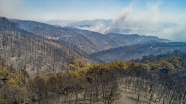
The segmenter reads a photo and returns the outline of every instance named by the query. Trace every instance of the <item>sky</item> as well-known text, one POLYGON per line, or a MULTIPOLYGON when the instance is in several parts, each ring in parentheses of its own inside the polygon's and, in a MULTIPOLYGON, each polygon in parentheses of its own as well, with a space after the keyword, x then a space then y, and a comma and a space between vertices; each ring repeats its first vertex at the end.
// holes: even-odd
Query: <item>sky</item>
POLYGON ((0 15, 3 16, 11 18, 25 19, 32 20, 42 21, 53 20, 82 20, 103 19, 111 19, 116 18, 121 15, 122 15, 123 11, 128 8, 132 8, 135 12, 139 14, 142 12, 147 12, 146 15, 151 15, 147 13, 152 12, 148 10, 150 9, 154 10, 153 12, 160 13, 157 15, 161 15, 160 19, 163 20, 166 18, 170 21, 175 22, 183 21, 186 17, 186 0, 0 0, 0 15))
MULTIPOLYGON (((105 19, 112 19, 113 21, 110 27, 107 27, 105 31, 109 31, 117 27, 126 27, 125 23, 131 21, 140 21, 144 22, 140 25, 131 28, 135 28, 131 33, 136 33, 144 35, 151 35, 172 40, 181 41, 186 41, 186 4, 186 0, 0 0, 0 16, 11 18, 26 20, 42 21, 57 20, 74 20, 78 21, 82 20, 105 19), (180 25, 176 25, 172 27, 158 27, 153 24, 162 22, 174 23, 182 24, 180 25), (149 28, 153 26, 153 28, 149 28)), ((96 27, 99 31, 106 27, 102 24, 96 27)))

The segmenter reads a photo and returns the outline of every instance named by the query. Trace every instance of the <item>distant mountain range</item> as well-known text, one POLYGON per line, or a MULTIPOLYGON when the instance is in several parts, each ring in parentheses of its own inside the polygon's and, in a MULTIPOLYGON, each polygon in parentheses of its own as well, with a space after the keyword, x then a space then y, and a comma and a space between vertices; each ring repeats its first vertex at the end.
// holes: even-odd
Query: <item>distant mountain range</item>
POLYGON ((20 25, 20 29, 21 28, 28 31, 38 35, 41 36, 45 36, 43 37, 50 38, 55 40, 59 40, 67 42, 72 45, 76 46, 84 51, 88 53, 92 53, 98 51, 115 47, 117 47, 117 44, 113 41, 109 39, 103 35, 99 33, 90 31, 83 30, 77 29, 67 28, 57 27, 50 25, 42 23, 31 21, 24 21, 18 20, 14 22, 16 22, 20 25))
POLYGON ((141 59, 145 56, 154 55, 168 54, 172 53, 176 51, 183 53, 186 52, 186 43, 180 42, 171 42, 169 43, 153 43, 143 44, 127 46, 116 48, 106 50, 98 52, 92 54, 92 56, 100 59, 105 61, 106 62, 111 62, 119 60, 124 61, 128 61, 137 59, 141 59))
MULTIPOLYGON (((51 25, 46 24, 32 21, 14 20, 13 21, 19 24, 20 28, 33 33, 37 35, 56 40, 61 40, 66 42, 77 47, 82 50, 88 53, 88 54, 112 48, 116 48, 122 46, 136 44, 140 43, 159 42, 167 42, 168 40, 157 38, 159 37, 149 36, 143 36, 135 34, 128 34, 128 35, 113 33, 103 34, 86 30, 83 30, 71 28, 58 27, 51 25)), ((100 20, 95 20, 98 21, 102 21, 100 20)))
POLYGON ((59 25, 57 26, 76 28, 86 30, 93 31, 105 34, 106 33, 110 33, 129 34, 135 34, 148 35, 159 36, 167 38, 166 35, 170 36, 171 35, 176 34, 180 35, 179 34, 183 35, 183 33, 177 33, 180 32, 186 32, 182 29, 184 29, 186 25, 184 24, 173 23, 163 22, 152 22, 138 21, 134 21, 115 19, 116 20, 108 19, 109 20, 103 19, 97 19, 93 20, 84 20, 80 21, 64 20, 58 20, 46 21, 45 23, 53 25, 59 25), (170 31, 174 29, 176 30, 174 31, 170 31), (161 35, 164 34, 163 36, 161 35))
POLYGON ((61 26, 66 27, 64 26, 68 26, 68 24, 76 22, 77 21, 69 20, 52 20, 44 22, 51 25, 61 26))
POLYGON ((78 21, 68 24, 69 26, 76 27, 92 27, 96 26, 100 24, 105 24, 103 25, 108 26, 112 24, 112 20, 110 19, 106 20, 102 19, 96 19, 94 20, 88 20, 78 21))
POLYGON ((65 26, 74 27, 90 27, 95 26, 99 24, 103 24, 108 26, 112 24, 112 20, 110 19, 106 20, 102 19, 97 19, 93 20, 84 20, 80 21, 66 20, 54 20, 46 21, 45 23, 53 25, 57 25, 65 27, 65 26))

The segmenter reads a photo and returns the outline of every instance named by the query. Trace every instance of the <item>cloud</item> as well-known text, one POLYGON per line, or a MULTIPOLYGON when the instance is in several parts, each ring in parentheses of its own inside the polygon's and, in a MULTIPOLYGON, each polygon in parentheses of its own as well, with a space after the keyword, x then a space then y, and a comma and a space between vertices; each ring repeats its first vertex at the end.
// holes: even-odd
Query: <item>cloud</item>
POLYGON ((160 36, 164 38, 167 38, 171 40, 177 41, 181 41, 186 42, 186 23, 185 25, 183 24, 177 24, 177 25, 167 28, 163 28, 159 35, 160 36))

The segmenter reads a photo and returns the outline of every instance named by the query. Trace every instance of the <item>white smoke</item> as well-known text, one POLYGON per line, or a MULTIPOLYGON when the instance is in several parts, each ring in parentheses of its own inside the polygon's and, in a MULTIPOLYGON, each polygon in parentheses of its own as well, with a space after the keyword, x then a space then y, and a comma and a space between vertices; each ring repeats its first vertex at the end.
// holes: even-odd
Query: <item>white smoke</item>
POLYGON ((113 22, 110 27, 105 30, 104 32, 107 33, 114 31, 116 28, 123 26, 123 25, 125 22, 127 18, 130 14, 132 11, 132 6, 130 6, 126 8, 122 11, 124 11, 121 16, 117 18, 114 20, 113 21, 113 22))
MULTIPOLYGON (((137 10, 136 6, 134 5, 130 5, 129 7, 125 7, 123 10, 122 15, 117 18, 113 20, 113 22, 109 27, 105 28, 102 31, 106 33, 113 32, 118 32, 118 30, 119 29, 121 29, 119 32, 123 33, 128 34, 134 34, 147 35, 158 36, 158 37, 167 39, 175 41, 186 41, 186 24, 172 23, 171 22, 176 20, 179 19, 175 17, 173 21, 172 18, 168 18, 172 15, 164 15, 160 10, 162 3, 163 2, 158 2, 156 3, 147 3, 145 10, 141 11, 137 10), (125 31, 123 32, 122 29, 124 30, 127 29, 131 30, 126 32, 125 31)), ((186 21, 186 18, 185 19, 186 21)))
POLYGON ((95 26, 90 28, 91 31, 97 31, 95 32, 105 33, 105 31, 108 27, 104 24, 102 23, 100 23, 95 26))

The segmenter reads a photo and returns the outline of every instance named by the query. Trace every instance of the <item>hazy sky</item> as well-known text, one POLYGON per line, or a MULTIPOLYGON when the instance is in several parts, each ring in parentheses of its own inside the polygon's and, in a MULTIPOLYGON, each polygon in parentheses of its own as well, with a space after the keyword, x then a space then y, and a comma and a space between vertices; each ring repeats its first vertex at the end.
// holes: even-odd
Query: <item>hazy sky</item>
POLYGON ((131 14, 131 18, 135 20, 150 18, 154 21, 165 21, 178 22, 182 23, 185 20, 186 16, 186 0, 0 0, 0 16, 3 16, 11 18, 24 19, 35 20, 39 21, 56 20, 56 19, 61 20, 81 20, 102 19, 113 19, 118 17, 122 15, 127 11, 132 12, 131 14), (139 17, 139 19, 136 18, 139 17))
POLYGON ((186 41, 186 0, 0 0, 0 16, 4 16, 6 17, 27 20, 41 21, 43 22, 51 20, 82 20, 105 19, 113 19, 113 23, 109 27, 105 27, 104 23, 92 28, 93 31, 102 32, 113 30, 118 27, 127 28, 132 28, 131 34, 136 33, 142 35, 151 35, 156 36, 167 39, 178 41, 186 41), (178 23, 180 24, 169 27, 160 24, 163 22, 174 23, 178 23), (125 24, 128 22, 130 23, 131 21, 142 21, 137 25, 133 25, 129 26, 125 24), (153 24, 156 23, 156 25, 153 24))

